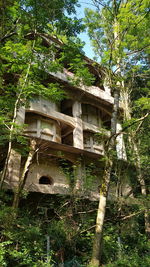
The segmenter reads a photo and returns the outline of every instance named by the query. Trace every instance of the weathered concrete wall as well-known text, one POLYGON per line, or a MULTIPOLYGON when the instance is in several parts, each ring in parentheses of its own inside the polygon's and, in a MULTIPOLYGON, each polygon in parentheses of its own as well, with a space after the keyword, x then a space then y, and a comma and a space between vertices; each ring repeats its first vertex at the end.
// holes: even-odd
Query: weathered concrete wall
POLYGON ((21 161, 21 157, 20 153, 19 153, 13 149, 11 151, 10 158, 8 164, 8 170, 6 175, 6 179, 5 181, 7 185, 8 183, 10 187, 15 184, 16 186, 19 180, 20 172, 21 161))
POLYGON ((25 117, 25 107, 23 106, 24 107, 20 107, 17 113, 16 123, 20 124, 20 125, 24 123, 25 117))
POLYGON ((67 124, 71 126, 71 127, 75 127, 75 121, 73 117, 66 115, 57 111, 51 106, 51 101, 49 105, 45 106, 41 105, 42 101, 39 102, 35 100, 34 102, 32 101, 29 106, 26 110, 26 112, 30 112, 34 113, 39 114, 48 118, 54 119, 55 120, 59 120, 59 121, 67 124))
MULTIPOLYGON (((114 101, 114 98, 111 96, 110 91, 107 87, 106 90, 107 91, 104 91, 98 87, 96 86, 86 86, 82 84, 80 84, 79 89, 83 91, 87 92, 92 95, 101 99, 112 105, 114 101)), ((65 68, 63 73, 62 73, 58 71, 57 73, 49 73, 53 76, 56 77, 56 78, 69 83, 70 79, 70 77, 73 78, 74 74, 70 72, 66 69, 65 68)))
POLYGON ((57 121, 50 119, 41 117, 40 115, 34 114, 28 114, 26 117, 25 123, 28 125, 25 130, 24 132, 29 135, 34 136, 32 137, 37 137, 42 139, 56 142, 61 143, 61 130, 60 125, 57 121))
POLYGON ((87 104, 82 104, 82 119, 83 121, 98 127, 101 127, 102 123, 101 118, 100 110, 94 106, 87 104))
POLYGON ((55 160, 50 161, 52 162, 48 161, 44 163, 34 163, 30 168, 27 178, 25 188, 30 191, 34 191, 49 194, 55 194, 59 193, 60 194, 64 194, 69 193, 69 182, 63 171, 60 167, 55 160), (39 180, 42 176, 51 177, 53 181, 53 184, 39 184, 39 180))

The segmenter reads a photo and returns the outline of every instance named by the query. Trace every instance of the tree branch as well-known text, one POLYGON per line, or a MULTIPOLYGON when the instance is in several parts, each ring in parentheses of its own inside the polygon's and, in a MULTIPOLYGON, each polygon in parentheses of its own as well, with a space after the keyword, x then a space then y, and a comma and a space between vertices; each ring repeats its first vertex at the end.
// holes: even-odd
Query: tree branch
POLYGON ((140 49, 138 49, 134 51, 128 53, 125 55, 131 55, 136 53, 141 52, 145 49, 149 47, 150 47, 150 44, 147 45, 140 49))
POLYGON ((145 120, 150 114, 150 110, 149 112, 144 115, 144 116, 140 118, 135 121, 131 122, 129 125, 125 126, 122 130, 117 133, 113 135, 112 134, 110 138, 109 139, 109 143, 111 139, 111 138, 115 136, 116 139, 117 137, 118 136, 124 132, 125 130, 129 128, 133 125, 139 122, 145 120))
POLYGON ((0 42, 2 42, 6 39, 16 34, 18 34, 14 31, 12 32, 8 34, 7 34, 0 39, 0 42))
POLYGON ((125 216, 122 218, 120 219, 122 220, 126 220, 131 218, 145 211, 143 210, 136 212, 129 215, 125 216))

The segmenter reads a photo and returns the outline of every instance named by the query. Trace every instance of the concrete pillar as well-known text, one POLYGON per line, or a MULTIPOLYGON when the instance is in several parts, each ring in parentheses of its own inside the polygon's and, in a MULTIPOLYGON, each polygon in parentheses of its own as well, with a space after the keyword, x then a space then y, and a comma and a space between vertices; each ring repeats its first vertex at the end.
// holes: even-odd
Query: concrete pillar
POLYGON ((76 117, 81 118, 82 111, 81 104, 80 102, 76 101, 73 103, 72 109, 73 117, 76 117))
POLYGON ((110 82, 108 78, 105 78, 104 81, 103 85, 106 93, 108 93, 110 96, 111 94, 110 82))
POLYGON ((82 120, 79 118, 75 118, 76 122, 76 126, 73 131, 73 146, 80 149, 84 149, 83 138, 83 127, 82 120))
POLYGON ((41 136, 41 120, 39 118, 37 121, 37 137, 40 138, 41 136))
POLYGON ((75 117, 76 122, 76 126, 73 131, 73 146, 77 148, 83 149, 84 148, 83 139, 83 127, 81 117, 82 111, 81 107, 81 103, 77 101, 76 100, 73 104, 72 111, 74 119, 75 117))

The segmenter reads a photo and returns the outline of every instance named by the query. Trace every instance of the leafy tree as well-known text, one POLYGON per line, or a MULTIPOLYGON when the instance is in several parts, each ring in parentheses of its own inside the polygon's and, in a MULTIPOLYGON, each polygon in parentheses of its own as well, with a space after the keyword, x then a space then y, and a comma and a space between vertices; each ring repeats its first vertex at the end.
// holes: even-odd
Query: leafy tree
POLYGON ((132 80, 128 80, 129 73, 134 73, 139 67, 136 65, 144 65, 143 58, 143 54, 147 55, 149 51, 149 41, 147 37, 149 18, 149 3, 146 1, 104 1, 94 0, 95 10, 86 9, 85 14, 85 20, 88 30, 95 52, 103 66, 107 67, 108 73, 108 80, 114 95, 114 109, 112 113, 112 117, 111 132, 112 136, 109 144, 105 170, 103 180, 103 185, 100 192, 100 199, 97 220, 96 233, 93 248, 93 254, 91 264, 93 266, 99 266, 100 262, 100 255, 102 250, 101 246, 102 242, 102 236, 108 190, 113 163, 114 159, 114 155, 116 130, 116 125, 118 118, 119 95, 123 103, 124 111, 124 117, 127 117, 130 112, 129 107, 129 93, 133 85, 132 80), (130 83, 130 89, 128 88, 130 83))
MULTIPOLYGON (((75 45, 75 37, 82 28, 81 21, 76 18, 69 18, 70 14, 75 14, 75 10, 76 0, 52 1, 51 3, 37 1, 14 1, 1 3, 2 16, 1 23, 1 75, 1 89, 2 97, 0 102, 1 108, 0 121, 2 126, 1 129, 2 136, 0 142, 1 146, 5 148, 8 142, 8 148, 3 156, 1 178, 1 189, 7 173, 8 165, 12 149, 18 149, 19 143, 24 144, 26 157, 26 162, 23 173, 21 174, 19 186, 16 192, 13 206, 17 209, 21 192, 25 183, 26 174, 36 152, 37 148, 29 150, 28 143, 22 136, 24 125, 18 125, 17 118, 18 110, 29 103, 27 102, 32 99, 35 95, 44 97, 56 101, 61 101, 65 96, 63 89, 58 83, 51 83, 49 84, 44 82, 48 76, 48 72, 53 72, 62 71, 67 52, 71 49, 70 56, 72 63, 70 61, 70 69, 74 69, 81 82, 81 76, 78 69, 85 65, 83 62, 83 58, 80 53, 81 49, 81 43, 77 40, 75 45), (61 54, 58 58, 54 55, 59 52, 61 54), (3 162, 6 156, 5 163, 3 162), (48 56, 49 61, 46 60, 48 56), (64 48, 62 46, 64 42, 64 48)), ((83 74, 89 76, 88 69, 83 74)), ((87 80, 91 79, 90 76, 87 80)))
POLYGON ((75 12, 76 0, 52 1, 48 3, 45 1, 19 1, 13 1, 7 5, 3 1, 1 6, 2 12, 1 50, 1 60, 2 64, 1 77, 1 87, 2 97, 0 103, 1 107, 0 122, 2 126, 1 130, 2 136, 0 139, 1 146, 6 153, 2 155, 3 159, 1 165, 1 177, 0 186, 2 190, 4 181, 7 175, 8 167, 11 155, 13 149, 24 155, 26 159, 22 173, 20 174, 18 186, 14 193, 13 209, 17 209, 25 183, 28 170, 38 149, 34 139, 30 141, 22 136, 25 125, 19 124, 17 116, 19 108, 25 108, 28 104, 30 100, 36 96, 41 96, 55 102, 61 101, 66 96, 61 85, 56 82, 50 83, 46 82, 51 72, 63 71, 65 64, 68 64, 67 68, 74 73, 74 78, 69 81, 77 85, 84 82, 89 85, 94 78, 89 72, 82 53, 82 44, 76 36, 83 27, 80 20, 76 19, 75 12), (74 18, 70 18, 70 14, 74 14, 74 18))

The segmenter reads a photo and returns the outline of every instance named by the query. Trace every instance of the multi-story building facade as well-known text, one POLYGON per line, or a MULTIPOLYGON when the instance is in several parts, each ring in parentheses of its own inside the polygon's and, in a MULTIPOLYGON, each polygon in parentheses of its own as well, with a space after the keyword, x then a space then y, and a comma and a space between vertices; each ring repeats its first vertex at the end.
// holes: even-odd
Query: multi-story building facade
MULTIPOLYGON (((35 139, 39 149, 34 158, 26 177, 25 189, 29 191, 39 192, 49 194, 69 194, 71 190, 81 192, 88 192, 89 197, 93 198, 97 198, 101 177, 103 167, 100 161, 104 155, 104 144, 110 135, 111 116, 114 99, 109 88, 105 84, 94 72, 91 60, 85 57, 85 61, 96 78, 95 84, 91 86, 72 86, 68 79, 74 75, 65 68, 63 72, 49 73, 49 78, 51 82, 56 82, 62 84, 67 97, 58 104, 40 97, 34 97, 27 107, 21 107, 18 112, 17 118, 18 124, 27 124, 24 133, 29 139, 35 139), (88 185, 86 191, 86 183, 88 185), (91 179, 89 184, 88 179, 91 179)), ((19 180, 20 173, 23 167, 24 159, 19 152, 12 150, 9 165, 6 182, 11 188, 15 188, 19 180)), ((118 157, 121 159, 125 158, 125 152, 123 144, 123 138, 121 134, 118 137, 117 149, 118 157)), ((120 125, 118 122, 118 132, 120 129, 120 125)))

